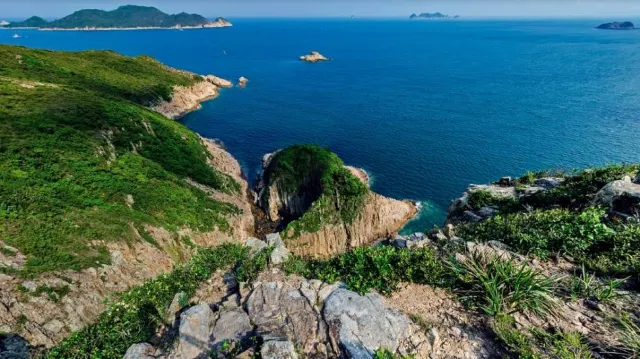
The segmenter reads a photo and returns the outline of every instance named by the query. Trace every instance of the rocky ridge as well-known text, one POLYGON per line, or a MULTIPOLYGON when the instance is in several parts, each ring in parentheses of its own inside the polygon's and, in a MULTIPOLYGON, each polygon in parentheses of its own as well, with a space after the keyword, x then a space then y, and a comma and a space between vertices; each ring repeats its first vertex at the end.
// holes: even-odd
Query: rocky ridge
MULTIPOLYGON (((204 357, 212 353, 212 357, 250 357, 259 351, 262 358, 335 358, 340 357, 363 358, 373 358, 376 351, 383 348, 399 355, 415 355, 421 358, 428 356, 433 340, 406 315, 388 305, 380 295, 374 292, 362 295, 346 289, 343 283, 330 284, 295 276, 287 276, 275 266, 263 272, 253 283, 233 283, 226 293, 219 293, 217 297, 208 297, 206 301, 199 300, 184 308, 172 306, 175 319, 172 335, 177 339, 168 349, 161 349, 148 343, 142 343, 131 346, 124 359, 172 358, 191 359, 204 357)), ((257 245, 253 239, 246 244, 257 245)), ((224 286, 209 283, 204 286, 224 286)), ((284 245, 280 242, 275 248, 284 245)))

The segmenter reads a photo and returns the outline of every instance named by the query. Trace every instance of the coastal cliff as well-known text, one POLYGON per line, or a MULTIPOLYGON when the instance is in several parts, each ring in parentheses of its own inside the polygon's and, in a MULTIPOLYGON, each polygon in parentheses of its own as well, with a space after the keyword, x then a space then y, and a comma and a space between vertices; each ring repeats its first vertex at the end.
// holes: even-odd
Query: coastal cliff
POLYGON ((400 201, 384 197, 369 190, 366 173, 351 167, 346 167, 335 154, 316 146, 294 146, 263 157, 263 171, 256 188, 258 205, 264 210, 271 221, 279 222, 287 247, 296 254, 324 257, 369 244, 378 239, 392 236, 409 220, 417 213, 416 205, 409 201, 400 201))

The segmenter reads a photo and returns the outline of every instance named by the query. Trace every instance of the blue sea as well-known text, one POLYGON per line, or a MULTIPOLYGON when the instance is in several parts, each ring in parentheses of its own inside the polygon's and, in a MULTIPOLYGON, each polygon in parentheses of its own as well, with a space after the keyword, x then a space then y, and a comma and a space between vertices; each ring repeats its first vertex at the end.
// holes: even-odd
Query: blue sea
POLYGON ((175 30, 91 32, 0 31, 0 42, 40 48, 68 50, 110 49, 129 55, 149 54, 172 66, 204 74, 213 74, 236 81, 242 75, 251 80, 246 88, 225 89, 218 99, 206 103, 201 110, 185 117, 182 123, 204 136, 221 139, 241 163, 251 180, 263 154, 295 143, 318 143, 338 153, 347 164, 364 168, 373 178, 373 189, 383 195, 420 201, 423 205, 421 216, 407 225, 405 232, 418 231, 442 222, 449 202, 464 191, 468 184, 489 182, 505 175, 516 176, 530 170, 553 168, 567 169, 618 162, 640 162, 640 31, 599 31, 592 28, 604 20, 441 21, 313 19, 237 19, 233 28, 180 31, 175 30), (334 59, 330 62, 309 65, 296 59, 314 49, 334 59), (10 37, 16 32, 24 36, 18 40, 10 37))

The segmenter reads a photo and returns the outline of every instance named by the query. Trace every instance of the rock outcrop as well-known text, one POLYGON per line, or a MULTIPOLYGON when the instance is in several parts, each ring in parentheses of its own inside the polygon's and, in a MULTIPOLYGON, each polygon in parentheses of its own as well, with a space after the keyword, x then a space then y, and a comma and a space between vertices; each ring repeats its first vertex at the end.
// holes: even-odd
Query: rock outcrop
POLYGON ((214 28, 231 27, 234 25, 233 24, 224 18, 220 17, 219 17, 212 21, 211 21, 203 25, 202 27, 207 28, 214 28))
POLYGON ((259 351, 263 358, 281 359, 302 357, 311 358, 373 358, 376 351, 383 348, 399 355, 412 355, 423 359, 430 354, 430 345, 426 334, 404 314, 386 305, 381 296, 375 293, 360 295, 344 288, 343 283, 327 284, 317 280, 308 280, 295 276, 286 277, 281 271, 274 269, 261 274, 257 281, 251 284, 253 288, 243 300, 242 305, 227 307, 223 305, 202 303, 187 309, 181 314, 176 343, 167 350, 158 349, 146 343, 134 344, 127 352, 126 359, 145 359, 149 358, 174 359, 192 359, 208 357, 220 358, 226 355, 259 351), (261 340, 253 340, 254 336, 261 340))
POLYGON ((631 177, 625 177, 624 179, 611 182, 598 191, 592 203, 595 206, 605 206, 611 209, 611 211, 616 212, 624 216, 630 215, 635 216, 640 216, 640 184, 632 182, 631 177))
POLYGON ((596 27, 597 29, 616 30, 632 30, 636 29, 636 28, 632 22, 627 21, 625 22, 617 22, 605 23, 600 25, 596 27))
MULTIPOLYGON (((367 189, 352 222, 346 223, 340 219, 332 221, 327 220, 319 226, 318 230, 295 232, 293 227, 283 229, 282 236, 290 250, 297 255, 308 255, 318 257, 325 257, 357 247, 367 245, 382 237, 393 237, 401 227, 417 213, 417 208, 413 202, 396 200, 382 196, 367 189)), ((286 220, 301 218, 319 199, 323 190, 320 178, 323 164, 316 164, 317 169, 309 169, 310 173, 302 181, 299 188, 291 188, 284 180, 274 180, 268 178, 273 166, 279 166, 272 163, 280 152, 264 155, 262 162, 263 169, 256 186, 257 203, 265 212, 268 218, 272 221, 286 224, 286 220)), ((368 187, 368 177, 364 171, 351 167, 346 167, 351 178, 358 179, 368 187)), ((297 150, 295 146, 284 151, 297 150)), ((323 153, 318 156, 336 156, 323 153)), ((322 149, 317 151, 327 151, 322 149)))
POLYGON ((311 63, 314 63, 322 61, 329 61, 330 59, 328 58, 316 51, 312 51, 312 52, 306 55, 300 56, 299 60, 304 61, 311 63))
POLYGON ((230 81, 211 75, 203 76, 201 81, 197 82, 189 87, 181 86, 174 87, 174 91, 170 101, 164 101, 151 107, 155 111, 160 113, 168 118, 177 119, 201 107, 201 103, 207 100, 212 99, 218 96, 220 87, 233 87, 230 81))
POLYGON ((249 81, 246 77, 242 76, 244 77, 240 77, 238 81, 238 86, 242 88, 246 87, 246 86, 249 81))

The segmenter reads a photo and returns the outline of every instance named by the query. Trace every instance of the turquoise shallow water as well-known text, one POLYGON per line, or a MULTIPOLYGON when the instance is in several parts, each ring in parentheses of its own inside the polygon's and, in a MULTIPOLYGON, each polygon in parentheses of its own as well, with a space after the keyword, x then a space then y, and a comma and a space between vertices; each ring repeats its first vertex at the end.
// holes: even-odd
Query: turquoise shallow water
POLYGON ((10 39, 14 32, 0 31, 0 42, 54 49, 110 49, 130 55, 149 54, 173 66, 234 79, 244 75, 250 79, 249 87, 224 90, 219 98, 184 118, 183 123, 203 135, 221 139, 242 164, 252 179, 263 153, 295 143, 320 143, 338 153, 349 164, 365 168, 374 178, 373 188, 384 195, 421 201, 424 206, 420 217, 407 226, 406 231, 417 231, 442 222, 448 202, 462 192, 469 183, 481 183, 531 170, 581 167, 617 162, 640 162, 640 31, 617 32, 592 29, 601 20, 507 21, 301 20, 239 20, 234 28, 182 31, 72 32, 19 31, 23 39, 10 39), (297 61, 297 57, 315 49, 335 60, 327 63, 308 64, 297 61))

